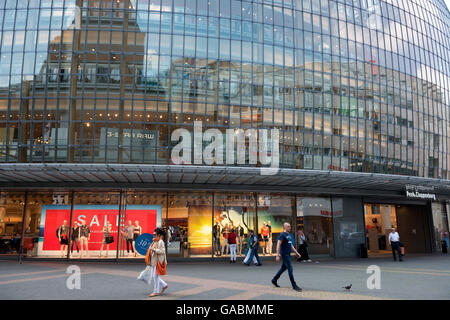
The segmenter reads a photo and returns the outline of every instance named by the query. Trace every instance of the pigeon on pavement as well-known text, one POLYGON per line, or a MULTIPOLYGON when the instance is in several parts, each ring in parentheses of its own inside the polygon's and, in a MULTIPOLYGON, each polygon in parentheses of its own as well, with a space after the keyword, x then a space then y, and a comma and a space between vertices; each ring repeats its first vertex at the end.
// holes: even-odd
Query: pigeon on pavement
POLYGON ((345 288, 347 290, 351 290, 352 284, 349 285, 341 288, 345 288))

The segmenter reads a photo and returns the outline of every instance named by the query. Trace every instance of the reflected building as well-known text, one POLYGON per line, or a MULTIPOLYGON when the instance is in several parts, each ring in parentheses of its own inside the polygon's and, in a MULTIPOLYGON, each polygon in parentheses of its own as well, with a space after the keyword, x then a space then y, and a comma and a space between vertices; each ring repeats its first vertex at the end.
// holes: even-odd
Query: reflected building
POLYGON ((335 256, 358 256, 361 245, 371 248, 368 229, 377 229, 380 239, 389 227, 371 228, 372 205, 390 205, 398 210, 397 222, 402 221, 404 233, 417 228, 406 223, 425 225, 421 252, 436 251, 449 228, 447 214, 450 196, 450 166, 449 12, 443 0, 358 1, 330 0, 29 0, 5 0, 0 5, 0 187, 4 200, 4 209, 0 208, 0 229, 7 238, 31 225, 37 234, 41 225, 11 213, 16 224, 6 232, 8 212, 27 211, 26 205, 17 210, 12 200, 25 204, 36 188, 44 188, 47 195, 80 205, 117 205, 119 225, 122 197, 134 205, 160 205, 162 212, 162 225, 172 228, 177 249, 169 248, 174 255, 212 255, 208 221, 216 221, 236 227, 239 216, 245 229, 260 229, 265 221, 271 219, 277 234, 283 221, 290 221, 296 229, 304 228, 313 245, 313 253, 335 256), (263 177, 257 169, 265 166, 260 162, 250 164, 250 137, 245 143, 244 163, 207 165, 194 154, 199 142, 201 154, 210 140, 197 140, 193 135, 191 162, 180 166, 173 160, 173 149, 180 141, 173 136, 181 128, 193 133, 195 120, 201 122, 204 130, 210 129, 223 135, 223 148, 226 149, 226 130, 279 130, 277 174, 263 177), (100 201, 76 200, 86 193, 95 194, 99 189, 106 194, 100 201), (406 196, 411 187, 432 198, 406 196), (446 218, 438 223, 440 232, 433 229, 430 216, 446 218), (115 201, 107 200, 109 193, 120 196, 115 201), (146 200, 134 203, 136 194, 146 200), (415 220, 408 215, 425 217, 415 220))

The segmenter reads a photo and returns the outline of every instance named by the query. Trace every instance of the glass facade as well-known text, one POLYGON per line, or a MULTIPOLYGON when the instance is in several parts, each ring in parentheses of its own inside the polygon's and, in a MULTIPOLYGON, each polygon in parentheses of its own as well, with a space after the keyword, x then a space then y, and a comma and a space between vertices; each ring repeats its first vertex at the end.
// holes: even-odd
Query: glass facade
POLYGON ((224 133, 226 128, 278 128, 280 132, 280 167, 291 168, 385 173, 449 179, 449 73, 449 13, 442 0, 359 0, 262 0, 248 1, 226 0, 5 0, 0 5, 0 162, 127 163, 170 164, 171 134, 178 128, 192 129, 194 120, 202 121, 204 127, 217 129, 224 133))
POLYGON ((23 224, 23 255, 42 258, 68 258, 75 259, 86 258, 91 259, 102 258, 117 259, 144 258, 136 249, 136 238, 143 234, 152 234, 155 227, 162 227, 168 231, 167 250, 169 258, 183 258, 196 257, 211 258, 230 255, 228 236, 232 229, 236 233, 237 255, 242 257, 247 250, 249 230, 254 230, 260 241, 260 250, 263 255, 272 255, 276 253, 277 239, 282 231, 284 222, 289 222, 298 248, 298 230, 303 230, 307 240, 309 253, 313 255, 344 257, 359 256, 360 243, 365 244, 362 199, 331 197, 307 197, 290 194, 268 193, 188 192, 144 192, 130 189, 126 191, 103 190, 99 192, 78 191, 6 192, 2 193, 2 204, 0 208, 0 254, 17 254, 20 249, 23 224), (107 236, 112 236, 112 242, 105 241, 107 236), (60 240, 67 235, 67 241, 60 240))

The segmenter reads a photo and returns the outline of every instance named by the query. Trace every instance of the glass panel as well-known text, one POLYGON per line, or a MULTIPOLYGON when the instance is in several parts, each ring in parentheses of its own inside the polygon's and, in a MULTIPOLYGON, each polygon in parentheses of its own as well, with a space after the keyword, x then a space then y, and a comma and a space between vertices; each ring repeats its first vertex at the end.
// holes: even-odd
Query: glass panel
MULTIPOLYGON (((73 252, 72 258, 84 258, 103 257, 116 258, 119 223, 119 204, 120 194, 116 192, 100 192, 77 192, 74 196, 74 204, 72 220, 72 237, 74 245, 77 249, 77 253, 73 252), (109 245, 105 239, 109 236, 113 236, 112 242, 109 245)), ((70 214, 70 206, 65 206, 63 209, 70 214)))
POLYGON ((210 257, 212 250, 211 230, 212 218, 212 195, 204 193, 170 193, 168 197, 168 210, 167 227, 173 230, 171 244, 168 248, 168 255, 185 257, 198 256, 210 257))
MULTIPOLYGON (((283 230, 283 224, 287 222, 293 226, 294 198, 290 196, 286 196, 271 194, 258 194, 258 233, 261 241, 260 245, 262 253, 265 255, 272 255, 276 249, 276 242, 279 235, 283 230)), ((295 232, 294 228, 292 228, 291 233, 295 232)))
POLYGON ((25 197, 25 193, 0 192, 0 255, 14 255, 19 253, 22 230, 22 224, 23 212, 25 197))
POLYGON ((30 193, 27 196, 27 211, 25 227, 26 229, 24 240, 24 248, 31 251, 28 255, 43 257, 67 257, 68 249, 70 245, 69 239, 70 227, 70 215, 71 193, 67 192, 30 193))
POLYGON ((300 231, 304 234, 308 245, 307 249, 309 254, 322 255, 333 255, 332 213, 330 198, 312 197, 297 197, 297 217, 296 221, 297 225, 297 243, 300 231))
POLYGON ((214 196, 214 218, 213 235, 214 255, 217 256, 225 255, 230 253, 228 242, 228 235, 231 230, 234 230, 236 235, 236 252, 238 256, 242 255, 247 249, 248 235, 248 230, 254 230, 256 225, 255 195, 251 193, 232 194, 224 193, 216 193, 214 196))
POLYGON ((333 198, 332 206, 333 210, 332 214, 333 218, 334 235, 335 243, 335 257, 360 257, 361 245, 366 243, 364 228, 363 210, 364 210, 362 202, 360 199, 343 198, 333 198))
POLYGON ((365 204, 364 207, 365 224, 368 252, 370 254, 380 254, 378 253, 390 254, 391 250, 388 239, 393 226, 397 229, 397 223, 395 207, 396 206, 383 204, 365 204))
POLYGON ((435 247, 436 251, 440 252, 444 252, 444 247, 446 247, 448 252, 449 242, 449 227, 446 207, 445 204, 437 203, 432 203, 432 213, 434 229, 435 247))
MULTIPOLYGON (((164 227, 166 212, 166 193, 140 192, 127 191, 126 200, 126 209, 122 212, 120 220, 120 236, 119 257, 126 258, 132 257, 137 258, 142 258, 146 253, 145 249, 150 244, 145 244, 145 238, 152 237, 156 227, 164 227), (144 235, 144 237, 138 238, 140 235, 144 235)), ((170 241, 167 243, 170 245, 170 241)))

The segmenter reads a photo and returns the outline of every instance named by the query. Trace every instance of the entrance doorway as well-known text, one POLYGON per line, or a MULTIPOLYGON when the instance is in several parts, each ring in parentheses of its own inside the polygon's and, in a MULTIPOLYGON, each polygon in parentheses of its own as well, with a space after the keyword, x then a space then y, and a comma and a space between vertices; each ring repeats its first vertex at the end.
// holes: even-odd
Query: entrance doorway
POLYGON ((397 219, 394 205, 382 204, 365 204, 364 207, 366 235, 369 256, 384 255, 391 254, 391 247, 389 244, 389 234, 392 230, 392 226, 397 229, 397 219))
POLYGON ((366 236, 369 256, 389 255, 393 253, 389 242, 389 234, 392 230, 392 227, 395 227, 405 248, 405 253, 426 253, 431 252, 430 245, 430 234, 428 226, 427 213, 427 206, 423 205, 403 205, 381 204, 365 204, 364 208, 366 232, 366 236))

